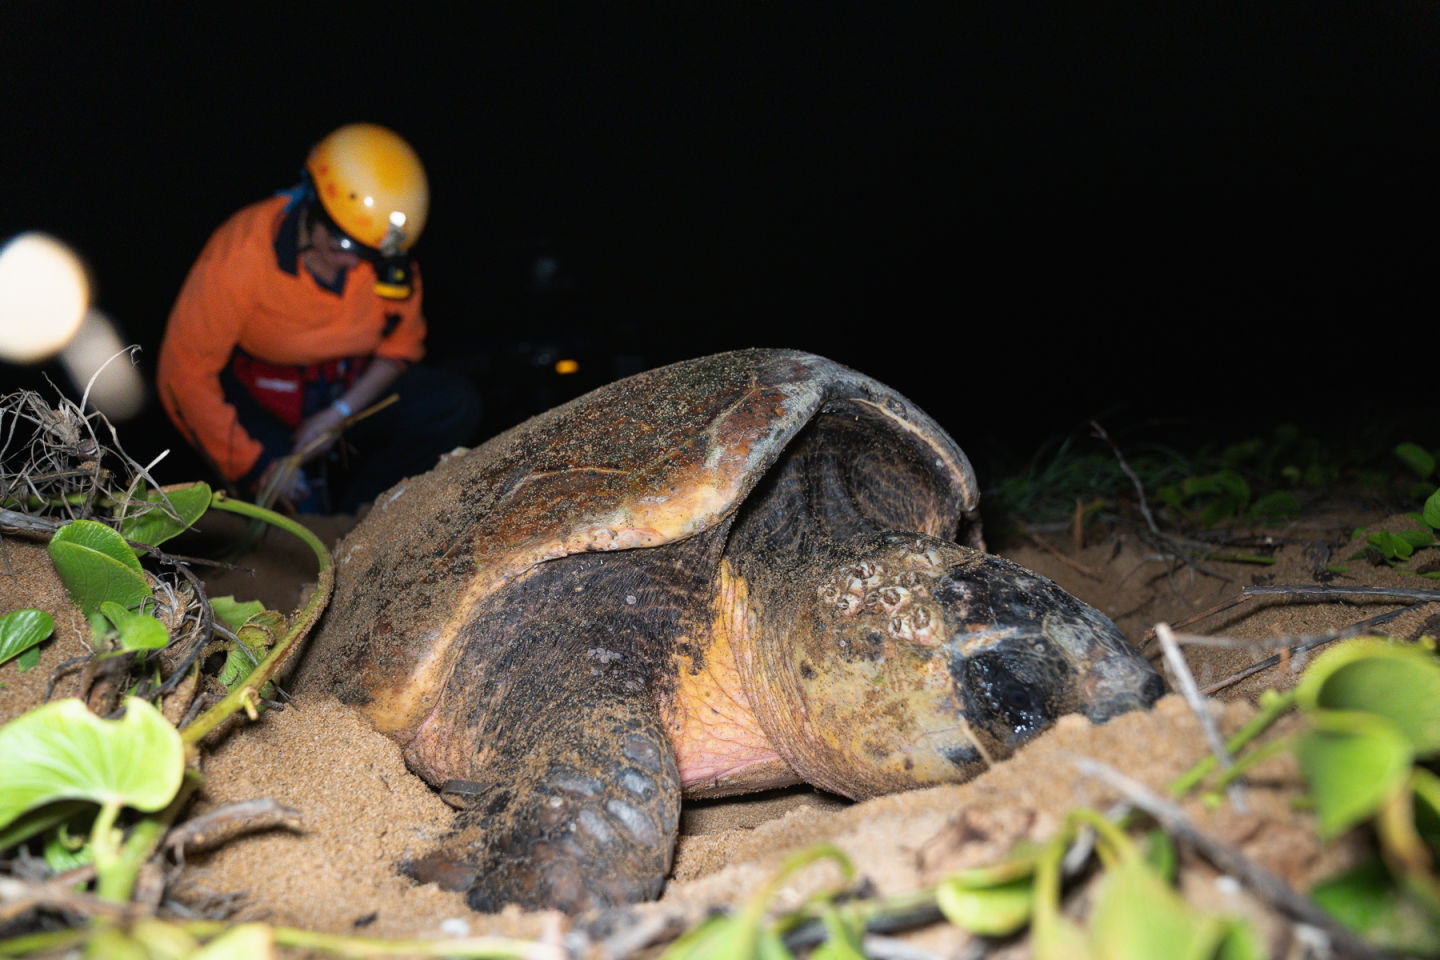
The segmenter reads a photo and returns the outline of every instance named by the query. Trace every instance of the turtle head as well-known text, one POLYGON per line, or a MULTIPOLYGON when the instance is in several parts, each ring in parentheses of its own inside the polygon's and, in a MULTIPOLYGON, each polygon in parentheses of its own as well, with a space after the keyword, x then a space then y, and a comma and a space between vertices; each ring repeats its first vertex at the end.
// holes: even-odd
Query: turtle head
POLYGON ((1163 681, 1147 661, 1139 657, 1110 618, 1061 589, 1057 584, 1012 562, 993 555, 972 554, 949 566, 934 582, 934 600, 944 612, 950 631, 945 647, 951 676, 973 735, 990 751, 1006 756, 1067 712, 1081 713, 1098 724, 1125 712, 1150 706, 1164 691, 1163 681))
POLYGON ((822 562, 798 589, 810 591, 814 602, 800 601, 783 634, 761 640, 768 681, 786 687, 755 698, 762 721, 779 728, 771 734, 790 764, 811 783, 856 798, 927 784, 967 780, 1048 728, 1060 715, 1075 712, 1099 722, 1152 703, 1165 691, 1162 680, 1107 617, 1047 580, 1008 560, 920 534, 884 534, 853 541, 842 560, 822 562))

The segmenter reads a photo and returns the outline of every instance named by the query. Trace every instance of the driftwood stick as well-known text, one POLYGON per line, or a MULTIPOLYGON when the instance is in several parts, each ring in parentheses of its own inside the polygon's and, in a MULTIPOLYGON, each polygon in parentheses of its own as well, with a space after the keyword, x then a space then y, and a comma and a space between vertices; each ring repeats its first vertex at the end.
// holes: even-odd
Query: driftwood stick
POLYGON ((1365 596, 1424 602, 1440 602, 1440 590, 1415 590, 1384 587, 1341 586, 1314 584, 1303 585, 1257 585, 1244 587, 1242 592, 1246 597, 1279 595, 1328 599, 1345 596, 1365 596))
POLYGON ((0 508, 0 533, 50 537, 67 521, 59 521, 34 516, 18 511, 0 508))

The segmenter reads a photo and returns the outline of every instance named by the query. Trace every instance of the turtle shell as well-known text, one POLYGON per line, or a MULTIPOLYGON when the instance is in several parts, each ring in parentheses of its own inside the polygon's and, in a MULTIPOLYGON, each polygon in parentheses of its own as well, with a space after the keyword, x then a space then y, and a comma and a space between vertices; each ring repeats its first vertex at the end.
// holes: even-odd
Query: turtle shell
POLYGON ((612 383, 532 419, 381 494, 367 518, 337 547, 335 594, 326 620, 302 668, 301 685, 322 684, 363 709, 378 728, 405 744, 433 706, 463 645, 463 629, 478 606, 497 591, 524 588, 520 576, 537 564, 578 552, 662 547, 710 528, 734 512, 796 436, 819 415, 842 417, 884 437, 872 454, 896 460, 895 468, 864 473, 930 490, 918 511, 911 496, 904 516, 886 517, 883 494, 868 501, 881 524, 981 546, 975 477, 965 454, 931 418, 895 391, 838 363, 799 351, 751 349, 680 362, 612 383))

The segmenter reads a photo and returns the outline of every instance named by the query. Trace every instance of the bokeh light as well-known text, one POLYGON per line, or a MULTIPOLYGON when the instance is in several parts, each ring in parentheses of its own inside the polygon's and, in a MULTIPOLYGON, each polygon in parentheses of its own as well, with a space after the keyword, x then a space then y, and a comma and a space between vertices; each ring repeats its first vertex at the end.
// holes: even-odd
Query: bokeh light
POLYGON ((85 268, 79 257, 61 241, 40 232, 28 232, 13 237, 0 251, 0 359, 21 363, 36 363, 46 360, 64 347, 79 329, 89 303, 90 287, 85 268))
POLYGON ((93 308, 87 312, 72 341, 61 351, 59 359, 73 383, 77 399, 88 389, 87 408, 100 411, 112 422, 120 422, 135 416, 143 409, 145 401, 145 386, 133 360, 133 350, 128 350, 112 321, 100 311, 93 308))

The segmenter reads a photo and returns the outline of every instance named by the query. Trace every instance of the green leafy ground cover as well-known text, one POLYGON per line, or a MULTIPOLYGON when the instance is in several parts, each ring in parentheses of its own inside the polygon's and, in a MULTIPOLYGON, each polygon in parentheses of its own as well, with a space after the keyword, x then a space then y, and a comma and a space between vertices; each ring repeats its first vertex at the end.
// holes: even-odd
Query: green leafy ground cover
POLYGON ((1081 512, 1090 513, 1137 501, 1137 481, 1168 528, 1181 530, 1242 523, 1263 524, 1291 519, 1317 500, 1351 496, 1374 502, 1418 503, 1434 492, 1440 482, 1435 463, 1440 454, 1410 440, 1386 447, 1338 446, 1304 434, 1294 425, 1281 424, 1263 436, 1186 448, 1151 442, 1125 446, 1121 458, 1116 448, 1092 434, 1077 434, 1049 441, 1027 464, 1007 466, 987 489, 986 520, 997 531, 1013 515, 1033 524, 1071 520, 1079 503, 1081 512))

